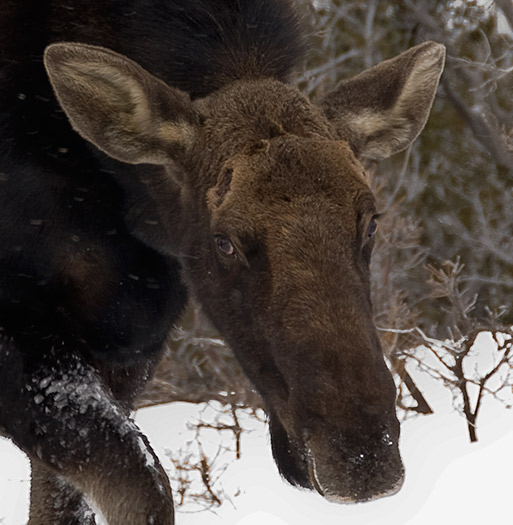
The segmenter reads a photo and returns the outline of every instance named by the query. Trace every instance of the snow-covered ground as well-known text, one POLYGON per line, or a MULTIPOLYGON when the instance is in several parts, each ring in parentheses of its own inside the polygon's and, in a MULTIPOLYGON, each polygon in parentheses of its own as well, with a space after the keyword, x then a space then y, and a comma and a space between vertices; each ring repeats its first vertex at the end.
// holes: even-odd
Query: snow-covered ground
MULTIPOLYGON (((241 421, 242 426, 250 430, 242 437, 242 459, 230 463, 219 482, 228 498, 215 512, 195 512, 178 510, 176 525, 338 525, 343 523, 353 525, 401 525, 405 524, 422 525, 461 523, 468 525, 510 523, 513 518, 511 491, 511 474, 513 470, 513 411, 492 400, 485 400, 478 424, 479 443, 469 444, 464 420, 455 414, 450 395, 427 377, 416 377, 418 383, 426 394, 435 411, 434 415, 410 419, 402 424, 401 448, 407 471, 406 483, 398 495, 371 503, 347 506, 329 503, 317 495, 290 487, 279 476, 271 456, 268 433, 265 424, 249 417, 241 421)), ((180 450, 186 450, 195 433, 186 425, 210 417, 211 409, 185 404, 175 404, 141 410, 135 415, 136 422, 149 437, 165 468, 172 472, 171 456, 176 458, 180 450)), ((5 525, 20 525, 26 522, 28 514, 29 468, 26 458, 6 440, 0 440, 0 524, 5 525)), ((219 446, 219 433, 208 431, 201 436, 206 455, 215 454, 219 446)))

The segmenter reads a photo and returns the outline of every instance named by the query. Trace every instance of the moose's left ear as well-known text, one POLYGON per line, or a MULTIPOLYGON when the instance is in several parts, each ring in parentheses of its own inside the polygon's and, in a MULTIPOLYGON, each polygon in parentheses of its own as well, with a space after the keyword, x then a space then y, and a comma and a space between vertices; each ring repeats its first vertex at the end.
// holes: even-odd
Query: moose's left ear
POLYGON ((75 130, 110 156, 124 162, 136 164, 142 163, 165 164, 178 160, 194 140, 199 119, 187 94, 177 89, 168 86, 128 58, 101 47, 71 43, 51 44, 45 51, 45 65, 57 97, 75 130))
POLYGON ((358 156, 373 159, 383 159, 406 148, 422 131, 429 115, 444 64, 445 46, 434 42, 426 42, 416 46, 394 58, 383 62, 346 81, 342 81, 337 88, 326 96, 321 105, 325 113, 335 126, 341 137, 348 141, 358 156))

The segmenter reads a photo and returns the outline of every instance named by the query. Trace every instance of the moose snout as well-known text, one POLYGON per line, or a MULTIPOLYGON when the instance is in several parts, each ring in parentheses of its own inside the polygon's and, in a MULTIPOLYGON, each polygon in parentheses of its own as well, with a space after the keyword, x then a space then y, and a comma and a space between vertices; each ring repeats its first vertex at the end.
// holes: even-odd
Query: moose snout
MULTIPOLYGON (((404 470, 399 451, 399 424, 395 413, 396 388, 393 377, 387 366, 373 322, 370 299, 357 275, 350 274, 355 278, 344 288, 344 293, 336 296, 329 290, 341 289, 322 285, 331 280, 332 276, 312 271, 308 282, 308 293, 298 285, 283 289, 280 298, 287 296, 289 300, 274 303, 286 305, 265 318, 273 333, 282 335, 279 342, 274 341, 271 353, 287 387, 287 397, 278 403, 275 398, 276 412, 288 434, 288 442, 294 446, 300 467, 295 468, 291 477, 294 483, 298 470, 306 471, 307 478, 301 485, 313 487, 327 499, 341 503, 362 502, 394 494, 403 484, 404 470)), ((334 275, 342 282, 344 277, 334 271, 334 275)), ((287 466, 283 461, 282 470, 286 472, 287 466)))
POLYGON ((307 456, 309 477, 312 485, 321 495, 332 502, 343 503, 353 503, 367 501, 395 494, 402 486, 404 479, 404 469, 398 447, 398 434, 392 429, 384 428, 379 432, 366 438, 338 433, 328 436, 323 433, 310 435, 307 442, 307 456))

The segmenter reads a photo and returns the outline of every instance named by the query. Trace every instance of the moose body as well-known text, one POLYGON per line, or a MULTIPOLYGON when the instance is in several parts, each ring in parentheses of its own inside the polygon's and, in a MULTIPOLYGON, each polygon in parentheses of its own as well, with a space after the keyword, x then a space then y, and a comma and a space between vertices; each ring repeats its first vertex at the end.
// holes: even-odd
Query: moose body
POLYGON ((373 323, 369 289, 369 267, 377 210, 360 159, 381 159, 405 148, 420 133, 428 116, 443 65, 444 47, 426 42, 339 85, 316 107, 286 81, 306 49, 301 24, 288 0, 136 0, 7 2, 0 7, 0 380, 0 430, 30 457, 32 469, 30 524, 95 523, 88 501, 92 501, 110 524, 173 524, 173 502, 168 480, 148 442, 128 416, 134 402, 160 358, 166 336, 192 294, 229 344, 267 406, 274 457, 281 474, 292 484, 315 490, 334 502, 364 501, 397 492, 403 480, 393 378, 386 366, 373 323))

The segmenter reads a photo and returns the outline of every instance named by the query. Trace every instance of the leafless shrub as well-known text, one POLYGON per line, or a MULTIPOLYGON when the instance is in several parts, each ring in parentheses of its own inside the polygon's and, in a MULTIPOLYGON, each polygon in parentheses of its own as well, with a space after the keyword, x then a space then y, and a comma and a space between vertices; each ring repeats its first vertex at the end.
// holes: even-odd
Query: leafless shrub
POLYGON ((249 431, 240 425, 240 413, 263 422, 262 416, 258 410, 243 408, 235 404, 227 405, 208 403, 209 413, 214 407, 214 416, 207 417, 204 409, 201 413, 200 420, 188 425, 188 429, 194 432, 193 438, 187 443, 185 447, 177 451, 171 451, 167 454, 173 466, 173 470, 170 474, 176 496, 175 504, 185 512, 201 512, 206 510, 214 512, 224 501, 229 501, 238 494, 229 494, 222 485, 222 477, 231 462, 240 459, 242 454, 241 435, 249 431))
MULTIPOLYGON (((416 344, 400 353, 399 361, 407 364, 413 375, 418 371, 426 373, 441 383, 452 393, 455 407, 466 418, 470 441, 477 442, 477 420, 484 396, 491 396, 511 408, 513 380, 513 329, 501 325, 500 320, 502 312, 488 312, 487 318, 473 316, 477 298, 469 294, 462 281, 463 265, 458 261, 448 261, 438 268, 428 264, 426 268, 430 275, 430 284, 433 290, 432 297, 445 304, 442 308, 452 321, 448 329, 448 338, 443 340, 429 336, 418 326, 404 330, 382 329, 395 335, 406 334, 414 339, 416 344), (493 339, 491 345, 476 344, 478 338, 488 335, 493 339)), ((414 407, 403 404, 402 409, 419 411, 414 407)))

